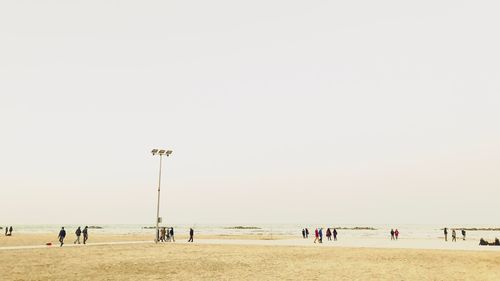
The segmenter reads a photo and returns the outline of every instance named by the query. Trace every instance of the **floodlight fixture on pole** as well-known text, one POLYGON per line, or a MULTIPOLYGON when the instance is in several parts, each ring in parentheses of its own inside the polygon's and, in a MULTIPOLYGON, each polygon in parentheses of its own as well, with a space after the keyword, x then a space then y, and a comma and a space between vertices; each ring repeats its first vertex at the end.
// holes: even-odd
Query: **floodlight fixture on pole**
POLYGON ((159 227, 160 219, 159 215, 160 195, 161 178, 162 172, 162 158, 164 155, 168 157, 172 152, 172 150, 157 149, 153 149, 151 152, 153 156, 159 155, 160 157, 160 166, 159 171, 158 190, 157 206, 156 223, 156 229, 155 242, 158 243, 159 241, 159 227))

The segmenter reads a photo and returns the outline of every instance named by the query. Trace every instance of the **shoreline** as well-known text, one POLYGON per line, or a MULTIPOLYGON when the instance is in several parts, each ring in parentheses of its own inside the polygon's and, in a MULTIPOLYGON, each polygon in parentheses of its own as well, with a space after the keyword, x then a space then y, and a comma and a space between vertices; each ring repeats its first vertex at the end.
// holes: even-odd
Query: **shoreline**
MULTIPOLYGON (((465 241, 461 240, 454 242, 450 241, 446 242, 440 239, 421 238, 423 239, 401 238, 396 241, 388 239, 370 238, 339 237, 339 241, 327 241, 325 237, 322 243, 313 243, 314 238, 303 239, 291 236, 279 235, 268 236, 258 235, 195 235, 193 244, 206 245, 273 246, 307 247, 324 248, 356 248, 379 249, 396 249, 464 251, 476 251, 483 252, 500 251, 500 246, 479 246, 479 240, 471 239, 465 241)), ((23 249, 39 249, 59 247, 56 235, 50 234, 17 234, 17 235, 6 237, 0 237, 0 250, 23 249), (45 244, 49 242, 53 244, 50 247, 45 244)), ((113 234, 94 234, 90 233, 88 244, 90 246, 103 245, 149 243, 154 243, 154 237, 151 235, 123 234, 119 235, 113 234)), ((177 235, 175 243, 169 242, 160 242, 159 244, 169 245, 170 244, 187 244, 188 235, 177 235)), ((72 246, 79 246, 72 243, 76 240, 74 235, 68 235, 65 240, 65 247, 72 246)))

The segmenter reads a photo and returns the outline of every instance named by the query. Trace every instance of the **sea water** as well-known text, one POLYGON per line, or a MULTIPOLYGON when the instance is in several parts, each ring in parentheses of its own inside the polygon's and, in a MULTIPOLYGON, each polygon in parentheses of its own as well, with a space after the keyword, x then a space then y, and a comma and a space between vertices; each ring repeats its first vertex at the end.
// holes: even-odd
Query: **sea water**
MULTIPOLYGON (((159 225, 162 226, 174 227, 176 234, 188 234, 191 227, 195 230, 196 235, 260 235, 264 236, 277 235, 283 235, 301 237, 303 228, 309 228, 310 236, 314 236, 314 229, 322 227, 325 235, 326 228, 337 228, 339 238, 343 237, 364 238, 378 238, 383 239, 390 238, 390 229, 398 229, 400 234, 400 238, 423 239, 443 239, 443 225, 421 225, 413 224, 391 225, 382 224, 364 225, 354 225, 344 224, 340 225, 330 224, 318 224, 314 225, 302 224, 189 224, 174 224, 172 225, 159 225), (358 230, 338 228, 354 228, 356 227, 366 227, 375 228, 372 230, 362 229, 358 230), (245 228, 237 228, 241 226, 245 228)), ((155 229, 147 229, 143 227, 154 227, 149 224, 96 224, 103 229, 90 229, 90 233, 115 234, 146 234, 150 233, 154 234, 155 229)), ((69 224, 65 225, 45 224, 38 225, 13 225, 14 233, 57 233, 63 225, 67 231, 72 232, 79 226, 83 227, 86 225, 69 224)), ((477 239, 484 238, 490 240, 500 236, 500 231, 467 231, 467 239, 477 239)), ((460 228, 464 227, 469 228, 498 228, 498 226, 486 225, 450 225, 448 235, 451 240, 451 228, 457 228, 457 238, 462 238, 460 228)))

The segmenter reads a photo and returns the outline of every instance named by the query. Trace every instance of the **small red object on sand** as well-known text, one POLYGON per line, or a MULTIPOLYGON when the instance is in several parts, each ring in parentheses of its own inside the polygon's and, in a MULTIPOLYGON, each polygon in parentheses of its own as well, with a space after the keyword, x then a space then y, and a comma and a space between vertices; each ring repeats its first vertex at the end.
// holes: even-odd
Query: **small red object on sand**
POLYGON ((53 244, 51 242, 47 242, 46 244, 47 246, 51 246, 53 244))

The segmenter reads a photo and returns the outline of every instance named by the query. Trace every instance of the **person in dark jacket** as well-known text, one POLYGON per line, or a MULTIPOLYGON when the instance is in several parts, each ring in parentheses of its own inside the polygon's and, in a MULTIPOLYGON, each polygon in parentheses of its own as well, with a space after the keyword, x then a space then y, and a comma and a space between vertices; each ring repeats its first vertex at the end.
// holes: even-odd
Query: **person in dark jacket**
POLYGON ((191 227, 189 233, 190 238, 189 238, 188 242, 193 242, 194 232, 194 231, 191 227))
POLYGON ((392 228, 390 232, 391 236, 391 240, 395 240, 394 235, 394 231, 392 228))
POLYGON ((447 241, 448 231, 448 230, 445 226, 444 231, 445 241, 447 241))
POLYGON ((86 244, 86 242, 88 239, 88 226, 85 226, 85 227, 82 232, 83 234, 83 244, 86 244))
POLYGON ((302 234, 304 240, 306 238, 305 229, 302 229, 302 234))
POLYGON ((75 241, 74 242, 75 245, 78 241, 78 244, 80 244, 80 238, 82 231, 81 232, 81 227, 79 226, 75 232, 76 237, 77 237, 75 241))
POLYGON ((337 233, 338 235, 336 228, 334 228, 333 233, 334 241, 337 241, 337 233))
POLYGON ((66 234, 66 230, 65 232, 64 227, 62 227, 59 233, 58 238, 60 243, 60 247, 62 247, 64 243, 64 241, 66 234))
POLYGON ((9 236, 12 236, 13 228, 14 227, 10 226, 9 231, 9 236))
POLYGON ((306 238, 308 238, 309 232, 308 228, 305 228, 306 238))
POLYGON ((331 241, 331 232, 330 228, 327 228, 326 234, 327 240, 331 241))
POLYGON ((172 226, 170 229, 170 236, 172 240, 172 242, 175 242, 174 235, 174 229, 172 226))
POLYGON ((465 242, 466 238, 466 233, 465 229, 462 229, 461 233, 462 233, 463 239, 465 242))

